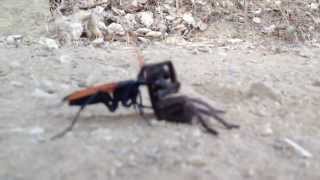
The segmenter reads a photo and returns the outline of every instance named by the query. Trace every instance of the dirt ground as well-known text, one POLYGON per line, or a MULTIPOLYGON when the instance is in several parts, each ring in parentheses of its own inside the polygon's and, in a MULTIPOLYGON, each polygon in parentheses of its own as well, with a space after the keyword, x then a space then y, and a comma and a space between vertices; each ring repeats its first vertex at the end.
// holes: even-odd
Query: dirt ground
POLYGON ((107 178, 118 179, 165 179, 169 178, 184 179, 318 179, 320 164, 319 156, 320 148, 319 133, 320 81, 319 49, 299 47, 281 46, 281 51, 259 47, 252 49, 255 45, 244 42, 239 44, 212 48, 207 52, 196 53, 190 48, 164 45, 159 42, 143 50, 146 62, 154 62, 166 60, 172 60, 177 70, 179 78, 183 86, 183 93, 211 100, 214 105, 227 111, 225 118, 241 126, 239 130, 228 131, 213 123, 214 127, 220 132, 220 136, 214 137, 204 132, 196 126, 182 125, 155 121, 151 114, 147 116, 152 122, 152 126, 148 126, 146 122, 132 110, 121 109, 113 114, 109 113, 103 105, 92 106, 86 109, 74 130, 63 138, 55 141, 42 142, 67 126, 77 109, 66 106, 56 106, 64 95, 87 85, 134 78, 138 69, 133 49, 125 46, 111 45, 105 49, 88 47, 66 48, 50 51, 37 45, 14 47, 1 43, 1 82, 0 145, 0 179, 103 179, 107 178), (309 151, 313 156, 306 159, 284 142, 284 138, 289 138, 309 151))
MULTIPOLYGON (((104 48, 84 47, 66 47, 50 50, 38 44, 38 38, 25 35, 23 43, 11 44, 6 41, 7 34, 21 34, 23 30, 17 31, 12 24, 11 30, 5 28, 0 35, 0 166, 0 180, 75 179, 79 180, 96 179, 209 179, 217 179, 221 180, 238 179, 281 180, 320 179, 320 171, 320 48, 270 41, 253 43, 249 40, 226 39, 224 43, 195 43, 180 45, 171 45, 155 42, 142 50, 146 63, 171 60, 175 65, 182 88, 182 93, 207 100, 215 107, 226 110, 225 118, 230 122, 240 125, 240 129, 228 131, 212 120, 212 126, 221 133, 217 138, 205 133, 200 127, 156 121, 149 111, 146 117, 151 121, 151 126, 132 109, 121 108, 115 113, 111 113, 102 105, 89 106, 82 114, 73 131, 62 138, 54 141, 46 141, 53 135, 59 132, 69 125, 78 108, 58 104, 64 96, 74 91, 90 85, 134 78, 139 70, 136 55, 132 47, 116 43, 110 44, 104 48), (311 154, 303 154, 289 144, 288 140, 293 141, 311 154)), ((43 30, 32 25, 31 31, 40 36, 43 30)), ((148 103, 147 95, 144 91, 144 100, 148 103)))

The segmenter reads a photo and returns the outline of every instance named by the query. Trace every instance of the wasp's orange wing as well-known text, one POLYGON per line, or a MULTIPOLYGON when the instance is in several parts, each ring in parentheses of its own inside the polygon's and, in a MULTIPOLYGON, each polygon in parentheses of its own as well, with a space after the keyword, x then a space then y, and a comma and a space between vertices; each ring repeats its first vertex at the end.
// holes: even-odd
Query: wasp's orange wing
POLYGON ((64 100, 71 101, 73 101, 88 97, 93 95, 97 93, 98 92, 103 92, 110 93, 114 92, 114 91, 118 85, 118 83, 108 83, 110 84, 105 84, 91 87, 78 91, 75 92, 66 97, 64 100))

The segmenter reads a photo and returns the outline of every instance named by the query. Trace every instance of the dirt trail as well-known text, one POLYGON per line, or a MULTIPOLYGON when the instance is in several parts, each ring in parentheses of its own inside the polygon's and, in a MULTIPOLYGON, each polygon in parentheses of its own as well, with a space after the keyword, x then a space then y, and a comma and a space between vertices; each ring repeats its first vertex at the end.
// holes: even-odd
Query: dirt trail
MULTIPOLYGON (((138 69, 133 50, 129 47, 112 45, 104 49, 86 47, 72 48, 65 47, 57 50, 50 51, 38 45, 12 47, 1 43, 0 96, 0 148, 0 179, 97 179, 169 179, 319 179, 320 127, 320 94, 320 78, 320 49, 297 47, 280 47, 281 52, 260 47, 248 48, 248 43, 244 42, 236 45, 224 46, 209 49, 206 53, 200 52, 196 54, 194 49, 166 45, 157 43, 143 50, 144 55, 147 63, 166 60, 172 60, 177 70, 179 78, 183 85, 183 92, 190 95, 199 96, 211 101, 215 106, 227 110, 226 118, 231 122, 237 123, 242 127, 238 130, 227 131, 213 121, 213 125, 220 133, 220 137, 213 137, 203 132, 197 126, 180 125, 162 122, 152 121, 153 126, 149 126, 132 110, 121 109, 112 115, 103 105, 91 106, 81 115, 81 119, 72 132, 62 139, 56 141, 43 143, 41 141, 66 128, 77 109, 66 106, 59 107, 55 106, 63 96, 84 86, 104 82, 134 78, 138 69), (289 138, 310 152, 314 156, 306 159, 284 142, 284 138, 289 138)), ((147 118, 153 119, 150 113, 147 118)))
MULTIPOLYGON (((0 179, 11 180, 75 179, 79 180, 96 179, 182 179, 203 179, 238 180, 257 179, 261 180, 278 179, 298 180, 303 179, 318 180, 320 176, 320 58, 320 49, 296 45, 290 45, 267 40, 263 43, 251 43, 244 39, 230 39, 233 29, 221 24, 214 26, 203 36, 218 38, 217 43, 196 47, 197 43, 174 46, 155 42, 142 50, 147 63, 168 60, 174 63, 185 94, 205 99, 216 107, 226 110, 225 118, 229 121, 241 125, 240 130, 227 131, 213 120, 212 124, 220 133, 220 137, 213 137, 205 133, 199 127, 155 121, 150 111, 146 117, 153 123, 150 127, 134 110, 121 108, 115 113, 109 113, 103 105, 91 106, 84 111, 74 130, 62 139, 49 142, 45 140, 68 126, 77 109, 65 105, 57 106, 62 98, 70 92, 90 85, 134 78, 138 70, 138 66, 133 49, 117 43, 109 44, 103 48, 85 47, 64 47, 51 50, 39 44, 39 36, 46 36, 44 24, 47 20, 47 0, 34 0, 27 3, 13 0, 4 0, 0 6, 0 173, 0 179), (8 43, 7 34, 22 34, 20 42, 8 43), (302 154, 288 144, 289 139, 310 153, 302 154)), ((147 102, 146 92, 144 97, 147 102)))

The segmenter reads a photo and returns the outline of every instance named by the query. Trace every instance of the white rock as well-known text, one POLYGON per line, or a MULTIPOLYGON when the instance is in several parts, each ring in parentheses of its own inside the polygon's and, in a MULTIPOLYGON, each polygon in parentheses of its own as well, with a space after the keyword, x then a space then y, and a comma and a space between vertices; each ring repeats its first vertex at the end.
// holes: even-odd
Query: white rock
POLYGON ((257 24, 260 24, 261 22, 261 18, 257 17, 254 17, 252 21, 257 24))
POLYGON ((143 4, 145 4, 149 1, 147 0, 137 0, 138 3, 143 4))
POLYGON ((107 27, 104 22, 100 21, 98 23, 98 28, 103 31, 107 31, 107 27))
POLYGON ((133 0, 131 3, 131 6, 136 7, 138 6, 138 1, 137 0, 133 0))
POLYGON ((97 38, 91 42, 92 44, 97 46, 98 45, 102 45, 106 42, 104 42, 104 38, 102 36, 101 38, 97 38))
POLYGON ((191 25, 195 26, 196 22, 195 24, 195 20, 191 13, 186 13, 183 15, 183 20, 189 25, 191 25))
POLYGON ((122 35, 120 36, 125 35, 125 31, 122 26, 121 24, 116 23, 112 23, 108 26, 107 30, 108 28, 108 33, 113 34, 120 35, 122 35))
POLYGON ((39 80, 39 85, 38 83, 39 88, 48 93, 51 94, 55 91, 55 86, 53 82, 49 80, 43 79, 40 81, 39 80))
POLYGON ((262 8, 259 8, 253 12, 255 15, 260 15, 262 12, 262 8))
POLYGON ((273 24, 267 27, 264 27, 264 32, 269 34, 274 32, 276 28, 277 27, 273 24))
POLYGON ((66 55, 61 55, 59 59, 60 63, 62 64, 71 63, 72 62, 72 58, 70 56, 66 55))
POLYGON ((43 98, 52 98, 55 96, 53 95, 48 93, 38 88, 37 87, 31 95, 34 97, 43 98))
POLYGON ((51 50, 54 49, 58 49, 59 47, 55 40, 49 38, 41 37, 39 41, 39 44, 43 45, 44 47, 51 50))
POLYGON ((151 31, 149 32, 145 35, 146 37, 159 38, 162 36, 162 33, 157 31, 151 31))
POLYGON ((199 128, 195 128, 195 130, 193 130, 192 134, 194 137, 198 138, 203 135, 202 134, 202 133, 200 129, 199 128))
POLYGON ((317 3, 311 3, 310 8, 313 10, 317 10, 319 8, 319 4, 317 3))
POLYGON ((165 17, 168 21, 172 21, 175 20, 175 17, 170 15, 169 15, 165 17))
POLYGON ((140 18, 141 23, 148 28, 154 23, 153 13, 149 11, 145 11, 147 12, 141 12, 138 14, 140 18))
POLYGON ((296 33, 297 30, 295 26, 289 25, 286 30, 287 30, 287 33, 291 35, 294 35, 292 34, 296 33))
POLYGON ((275 4, 278 6, 281 6, 282 2, 283 1, 278 0, 276 2, 275 0, 275 4))
POLYGON ((80 39, 80 37, 83 31, 83 27, 81 23, 70 23, 68 27, 67 25, 67 28, 70 28, 66 30, 69 31, 72 40, 76 40, 80 39))
POLYGON ((270 124, 267 124, 262 131, 261 135, 264 136, 269 136, 273 134, 273 131, 270 124))
POLYGON ((10 67, 13 68, 17 68, 21 67, 21 64, 19 63, 20 62, 14 61, 10 63, 10 67))
POLYGON ((7 37, 6 40, 8 44, 13 44, 22 39, 22 35, 11 35, 7 37))
POLYGON ((235 38, 233 39, 228 39, 228 42, 232 44, 236 44, 244 41, 241 39, 235 38))
POLYGON ((142 37, 138 37, 138 40, 142 42, 147 44, 151 42, 150 40, 142 37))
POLYGON ((31 135, 39 135, 44 133, 45 131, 43 128, 39 127, 33 127, 35 128, 31 128, 29 132, 31 135))
POLYGON ((18 81, 12 81, 9 83, 13 86, 18 87, 23 87, 24 86, 23 83, 22 83, 18 81))

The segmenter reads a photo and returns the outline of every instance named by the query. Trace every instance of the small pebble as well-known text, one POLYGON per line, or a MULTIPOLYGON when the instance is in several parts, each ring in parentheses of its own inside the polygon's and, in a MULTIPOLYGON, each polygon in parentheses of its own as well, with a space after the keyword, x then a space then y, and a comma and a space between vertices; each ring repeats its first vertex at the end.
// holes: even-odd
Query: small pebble
POLYGON ((23 87, 24 85, 24 84, 18 81, 11 81, 10 84, 15 87, 23 87))
POLYGON ((203 157, 199 156, 194 156, 190 158, 187 160, 187 163, 193 166, 198 167, 203 167, 207 165, 207 163, 203 157))
POLYGON ((41 37, 39 41, 39 44, 43 45, 44 47, 50 50, 56 49, 60 48, 59 47, 56 41, 53 39, 42 37, 41 37))
POLYGON ((273 131, 271 127, 270 128, 270 124, 267 124, 262 131, 261 135, 264 136, 269 136, 273 134, 273 131))
POLYGON ((48 93, 43 90, 42 90, 38 88, 36 88, 32 93, 31 95, 34 97, 43 98, 52 98, 55 96, 53 95, 48 93))
POLYGON ((35 127, 31 129, 30 129, 29 133, 32 135, 39 135, 44 133, 45 131, 43 128, 39 127, 35 127))

